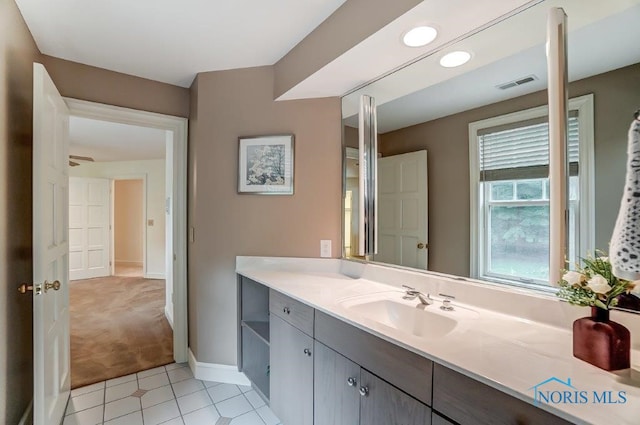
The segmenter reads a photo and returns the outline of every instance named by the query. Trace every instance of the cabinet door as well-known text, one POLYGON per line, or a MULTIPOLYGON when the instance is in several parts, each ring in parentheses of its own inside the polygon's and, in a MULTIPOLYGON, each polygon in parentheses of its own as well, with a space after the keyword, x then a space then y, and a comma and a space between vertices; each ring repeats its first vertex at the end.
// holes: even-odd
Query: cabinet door
POLYGON ((359 423, 359 414, 360 398, 358 390, 360 381, 360 367, 356 364, 331 349, 316 341, 314 347, 314 425, 353 425, 359 423))
POLYGON ((275 315, 271 315, 270 322, 270 407, 284 425, 313 425, 313 339, 275 315))
POLYGON ((361 421, 360 425, 431 425, 431 409, 425 405, 365 370, 361 368, 361 383, 359 388, 361 397, 360 412, 361 421))

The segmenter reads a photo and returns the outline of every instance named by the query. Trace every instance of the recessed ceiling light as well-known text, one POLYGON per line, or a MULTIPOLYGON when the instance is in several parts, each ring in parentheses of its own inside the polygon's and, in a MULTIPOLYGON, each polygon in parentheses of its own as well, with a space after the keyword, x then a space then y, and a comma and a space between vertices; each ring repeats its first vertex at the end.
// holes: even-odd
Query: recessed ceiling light
POLYGON ((403 36, 403 42, 406 46, 411 47, 421 47, 427 45, 435 39, 437 35, 437 29, 427 26, 418 26, 406 32, 403 36))
POLYGON ((460 66, 468 62, 471 58, 471 53, 464 51, 456 51, 449 53, 444 56, 440 60, 440 65, 444 67, 450 68, 460 66))

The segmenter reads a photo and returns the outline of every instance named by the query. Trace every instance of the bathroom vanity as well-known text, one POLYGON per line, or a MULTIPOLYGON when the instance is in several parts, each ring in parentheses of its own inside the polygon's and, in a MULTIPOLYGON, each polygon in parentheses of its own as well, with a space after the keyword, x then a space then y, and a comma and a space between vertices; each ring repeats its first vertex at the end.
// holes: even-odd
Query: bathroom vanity
MULTIPOLYGON (((571 333, 567 330, 513 315, 488 310, 484 304, 492 297, 504 302, 509 295, 501 288, 485 290, 497 292, 478 299, 478 305, 467 304, 465 299, 459 300, 460 285, 467 285, 471 296, 480 289, 474 283, 457 281, 451 278, 346 261, 239 257, 237 266, 239 311, 239 366, 284 425, 502 424, 637 423, 640 412, 640 388, 632 382, 634 369, 614 374, 601 371, 570 356, 571 333), (579 405, 536 402, 534 386, 554 376, 560 379, 571 378, 574 386, 582 390, 624 390, 628 399, 625 405, 579 405), (418 299, 404 300, 403 282, 433 296, 433 304, 423 307, 418 299), (441 309, 444 299, 438 293, 451 294, 453 311, 441 309)), ((535 299, 529 304, 521 304, 522 312, 547 301, 547 315, 554 316, 554 309, 567 307, 554 300, 535 299)), ((512 294, 511 302, 518 302, 522 294, 512 294)))

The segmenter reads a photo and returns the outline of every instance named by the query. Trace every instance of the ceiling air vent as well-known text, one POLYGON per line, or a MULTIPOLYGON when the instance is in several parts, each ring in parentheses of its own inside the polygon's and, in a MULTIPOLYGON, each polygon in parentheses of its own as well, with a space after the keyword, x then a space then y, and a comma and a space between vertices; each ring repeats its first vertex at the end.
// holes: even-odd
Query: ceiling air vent
POLYGON ((524 77, 505 83, 495 86, 499 89, 504 90, 523 85, 534 81, 539 79, 534 75, 531 75, 524 77))

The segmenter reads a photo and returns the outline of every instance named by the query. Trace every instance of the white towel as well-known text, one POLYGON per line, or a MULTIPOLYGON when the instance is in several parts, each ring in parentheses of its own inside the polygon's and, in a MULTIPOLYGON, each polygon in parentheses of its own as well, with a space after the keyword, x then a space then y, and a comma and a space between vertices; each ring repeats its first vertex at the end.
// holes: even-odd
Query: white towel
POLYGON ((640 280, 640 120, 636 117, 630 127, 628 138, 628 156, 626 181, 620 208, 611 241, 609 255, 612 266, 613 274, 619 278, 626 279, 631 281, 640 280))

